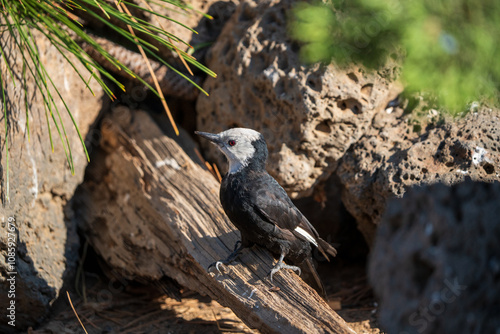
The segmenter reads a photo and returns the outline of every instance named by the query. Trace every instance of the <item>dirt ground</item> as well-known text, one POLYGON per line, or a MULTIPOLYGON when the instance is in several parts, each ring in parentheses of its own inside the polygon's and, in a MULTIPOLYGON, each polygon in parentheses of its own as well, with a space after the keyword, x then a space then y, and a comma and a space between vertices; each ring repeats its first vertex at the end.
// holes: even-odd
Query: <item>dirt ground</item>
MULTIPOLYGON (((82 273, 74 286, 68 288, 69 295, 80 320, 88 333, 215 333, 259 333, 249 328, 228 308, 222 306, 214 300, 191 291, 179 289, 175 292, 180 301, 166 295, 162 290, 154 286, 130 282, 123 279, 111 280, 102 271, 93 257, 85 262, 93 262, 94 266, 86 264, 82 273)), ((330 305, 357 333, 372 334, 384 333, 379 329, 376 319, 376 306, 372 292, 366 280, 365 263, 350 263, 340 260, 333 264, 327 264, 319 266, 319 272, 325 284, 330 305)), ((53 312, 44 324, 27 332, 35 334, 85 333, 70 305, 67 294, 65 293, 54 303, 53 312)))
MULTIPOLYGON (((112 300, 98 302, 99 296, 104 294, 101 292, 109 287, 102 281, 86 293, 88 300, 86 304, 82 298, 76 295, 72 295, 72 301, 79 316, 88 333, 215 333, 250 333, 254 332, 242 323, 229 308, 225 308, 211 299, 189 291, 182 293, 182 301, 178 301, 163 294, 151 287, 131 285, 127 287, 121 292, 113 295, 112 300)), ((48 322, 39 329, 28 332, 33 334, 64 333, 84 333, 84 332, 66 298, 66 302, 56 306, 57 309, 48 322)))

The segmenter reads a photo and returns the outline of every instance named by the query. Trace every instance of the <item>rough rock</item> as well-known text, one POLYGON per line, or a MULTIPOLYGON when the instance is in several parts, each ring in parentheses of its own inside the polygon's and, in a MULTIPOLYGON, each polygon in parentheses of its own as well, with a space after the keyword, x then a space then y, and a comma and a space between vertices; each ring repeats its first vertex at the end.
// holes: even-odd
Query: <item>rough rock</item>
MULTIPOLYGON (((388 78, 375 74, 368 74, 359 68, 342 69, 333 65, 327 66, 315 65, 307 66, 300 63, 298 51, 300 46, 287 35, 287 16, 295 1, 262 1, 250 0, 241 2, 207 56, 207 65, 219 75, 217 79, 208 78, 203 86, 211 97, 200 96, 197 101, 198 130, 216 132, 237 126, 252 128, 262 133, 267 141, 270 152, 269 171, 284 187, 293 198, 310 195, 316 185, 328 178, 336 168, 339 160, 353 143, 359 140, 371 123, 372 117, 396 96, 388 78)), ((211 146, 204 144, 210 159, 221 162, 220 157, 211 146)))
POLYGON ((475 180, 491 181, 500 179, 500 114, 499 110, 483 109, 476 113, 472 113, 463 118, 446 120, 443 124, 425 130, 420 134, 413 131, 401 109, 395 109, 393 113, 381 112, 376 115, 369 130, 345 155, 336 172, 343 184, 342 199, 350 213, 356 218, 359 228, 370 245, 373 241, 377 226, 385 210, 387 200, 394 196, 401 197, 408 188, 415 185, 438 183, 452 184, 462 181, 468 176, 475 180))
POLYGON ((451 186, 440 184, 409 188, 402 199, 390 199, 377 232, 377 237, 369 266, 370 278, 376 293, 380 297, 379 319, 382 326, 389 333, 497 333, 500 326, 499 310, 500 290, 498 283, 500 276, 500 208, 500 182, 489 183, 468 181, 451 186))
MULTIPOLYGON (((71 219, 72 211, 64 209, 76 187, 82 180, 87 161, 76 131, 63 105, 53 90, 54 98, 66 130, 75 166, 75 175, 71 175, 63 148, 52 121, 51 125, 54 153, 51 149, 42 97, 32 77, 28 74, 25 81, 29 92, 26 97, 22 85, 22 58, 6 32, 0 36, 0 43, 16 79, 16 86, 13 85, 3 60, 1 66, 2 76, 5 80, 5 100, 7 108, 9 151, 9 181, 7 175, 4 118, 0 122, 1 153, 0 162, 0 188, 1 192, 0 225, 0 306, 2 317, 0 324, 0 332, 7 333, 14 329, 6 323, 6 307, 15 299, 15 330, 22 330, 34 325, 46 315, 52 303, 58 295, 66 277, 73 272, 78 256, 78 240, 75 223, 71 219), (8 228, 14 228, 7 222, 15 218, 15 247, 9 244, 8 228), (25 97, 29 104, 29 141, 27 131, 25 97), (9 265, 11 251, 15 252, 14 268, 9 265), (7 297, 11 287, 15 289, 15 298, 7 297), (15 280, 5 281, 13 275, 15 280), (9 187, 10 199, 6 198, 9 187)), ((95 80, 89 83, 97 97, 89 92, 80 78, 57 50, 40 34, 35 33, 41 60, 67 104, 83 136, 87 134, 102 105, 103 92, 95 80)), ((82 66, 77 66, 81 73, 86 73, 82 66)))

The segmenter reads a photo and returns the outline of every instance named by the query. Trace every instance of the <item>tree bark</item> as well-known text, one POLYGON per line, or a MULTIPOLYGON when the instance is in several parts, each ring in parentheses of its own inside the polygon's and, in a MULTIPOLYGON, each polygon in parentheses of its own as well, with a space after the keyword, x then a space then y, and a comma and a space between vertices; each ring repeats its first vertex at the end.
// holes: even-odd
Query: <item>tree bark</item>
POLYGON ((189 157, 195 157, 191 139, 185 134, 175 138, 166 137, 148 115, 142 111, 131 113, 127 108, 117 108, 112 115, 104 119, 102 125, 102 145, 87 171, 86 180, 76 193, 75 202, 82 226, 89 241, 97 252, 117 271, 135 278, 156 280, 169 276, 185 287, 210 296, 225 306, 229 307, 248 325, 265 333, 354 333, 317 293, 293 272, 284 270, 275 276, 273 285, 266 276, 276 261, 267 250, 259 248, 245 250, 238 261, 225 267, 222 276, 207 272, 207 267, 215 261, 227 257, 239 238, 239 233, 224 214, 218 198, 219 184, 211 174, 189 157))

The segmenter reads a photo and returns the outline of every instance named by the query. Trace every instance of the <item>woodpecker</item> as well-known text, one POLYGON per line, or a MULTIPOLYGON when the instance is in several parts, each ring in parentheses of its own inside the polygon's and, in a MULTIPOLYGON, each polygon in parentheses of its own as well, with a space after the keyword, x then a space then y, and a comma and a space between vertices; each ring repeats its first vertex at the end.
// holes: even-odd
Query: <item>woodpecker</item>
POLYGON ((197 135, 207 139, 217 146, 227 158, 229 165, 228 171, 222 179, 220 190, 220 200, 225 213, 241 233, 241 240, 236 243, 234 251, 224 260, 218 261, 210 265, 209 269, 214 266, 218 271, 221 264, 227 265, 236 259, 241 253, 243 249, 256 245, 267 248, 270 252, 279 256, 278 262, 269 273, 271 283, 274 274, 283 269, 288 269, 296 271, 301 274, 301 266, 311 273, 320 291, 324 295, 324 287, 314 267, 312 259, 312 250, 314 246, 328 261, 330 256, 336 256, 337 250, 327 242, 319 237, 318 233, 306 218, 292 202, 285 191, 274 178, 267 173, 266 166, 268 151, 266 142, 262 134, 254 130, 246 128, 233 128, 216 134, 195 131, 197 135), (288 265, 283 262, 285 258, 296 265, 288 265))

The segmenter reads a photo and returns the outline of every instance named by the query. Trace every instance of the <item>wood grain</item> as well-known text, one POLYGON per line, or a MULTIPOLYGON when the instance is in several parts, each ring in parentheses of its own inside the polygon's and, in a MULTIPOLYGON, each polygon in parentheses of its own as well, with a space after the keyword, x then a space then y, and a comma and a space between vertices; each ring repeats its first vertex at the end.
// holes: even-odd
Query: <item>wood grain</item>
POLYGON ((264 333, 354 333, 314 290, 293 272, 284 270, 275 276, 273 285, 266 276, 276 261, 267 250, 257 248, 244 251, 239 261, 224 268, 222 276, 206 272, 210 263, 228 256, 240 235, 224 214, 218 198, 219 184, 211 174, 190 158, 195 156, 185 134, 175 140, 165 135, 145 112, 138 111, 132 114, 127 108, 120 107, 102 122, 102 144, 87 172, 86 180, 77 193, 75 203, 86 236, 96 251, 116 270, 129 277, 152 280, 159 280, 165 276, 171 277, 183 286, 214 298, 223 305, 231 308, 247 325, 264 333))

